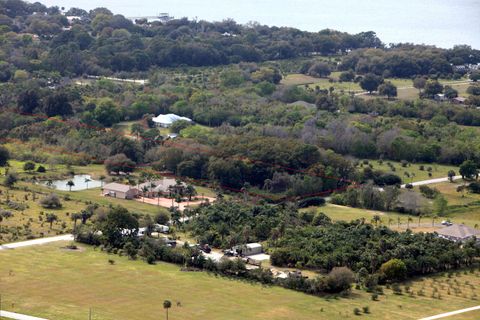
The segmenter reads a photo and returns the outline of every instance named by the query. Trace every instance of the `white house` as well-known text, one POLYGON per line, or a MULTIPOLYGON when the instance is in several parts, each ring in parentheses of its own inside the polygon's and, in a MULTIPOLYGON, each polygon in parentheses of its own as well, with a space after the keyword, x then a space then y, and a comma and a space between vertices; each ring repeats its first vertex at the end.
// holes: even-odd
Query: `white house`
POLYGON ((161 127, 167 128, 171 126, 173 123, 181 120, 185 121, 192 122, 192 120, 186 117, 179 116, 175 114, 162 114, 158 116, 151 119, 155 124, 156 126, 161 127))

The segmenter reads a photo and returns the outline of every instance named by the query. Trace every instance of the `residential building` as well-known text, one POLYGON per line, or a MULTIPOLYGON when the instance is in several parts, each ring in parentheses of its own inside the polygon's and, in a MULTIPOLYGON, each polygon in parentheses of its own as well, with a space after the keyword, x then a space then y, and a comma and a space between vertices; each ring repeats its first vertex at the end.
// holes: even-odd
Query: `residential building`
POLYGON ((121 199, 132 199, 138 196, 140 191, 136 188, 132 187, 131 186, 118 183, 109 183, 104 186, 102 190, 102 193, 104 196, 108 196, 121 199))
POLYGON ((437 231, 439 237, 453 241, 458 242, 458 241, 463 242, 468 240, 474 237, 477 237, 477 241, 480 240, 480 230, 475 229, 467 226, 463 224, 453 224, 453 225, 443 228, 437 231))
POLYGON ((164 178, 159 180, 149 181, 138 185, 138 188, 143 196, 149 198, 153 198, 161 196, 170 196, 174 194, 179 194, 183 195, 185 190, 187 186, 184 182, 177 183, 177 180, 170 178, 164 178))

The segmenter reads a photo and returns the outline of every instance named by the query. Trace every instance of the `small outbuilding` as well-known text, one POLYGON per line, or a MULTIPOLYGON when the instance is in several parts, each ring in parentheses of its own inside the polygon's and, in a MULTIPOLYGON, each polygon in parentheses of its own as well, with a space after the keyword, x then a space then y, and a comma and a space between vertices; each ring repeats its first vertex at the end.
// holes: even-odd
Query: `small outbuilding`
POLYGON ((109 183, 104 186, 102 190, 102 194, 105 196, 108 196, 116 198, 125 199, 132 199, 138 196, 139 192, 137 188, 132 188, 131 186, 123 184, 117 183, 109 183))
POLYGON ((240 245, 233 247, 232 250, 242 256, 247 256, 256 255, 262 253, 263 251, 262 245, 258 243, 247 243, 249 244, 240 245))
POLYGON ((463 104, 461 105, 465 104, 467 99, 463 97, 456 97, 452 99, 452 102, 455 104, 463 104))
POLYGON ((453 224, 453 225, 443 228, 437 231, 439 237, 453 241, 458 242, 464 242, 476 236, 478 242, 480 239, 480 230, 475 229, 467 226, 463 224, 453 224))

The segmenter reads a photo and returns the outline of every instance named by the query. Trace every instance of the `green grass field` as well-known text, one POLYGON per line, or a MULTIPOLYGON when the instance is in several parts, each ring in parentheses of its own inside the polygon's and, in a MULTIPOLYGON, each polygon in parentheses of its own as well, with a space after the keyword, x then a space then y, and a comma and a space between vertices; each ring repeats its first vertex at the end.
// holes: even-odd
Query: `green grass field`
MULTIPOLYGON (((417 319, 421 317, 478 305, 473 288, 480 286, 480 272, 455 275, 450 279, 445 276, 421 279, 402 285, 403 292, 406 284, 414 294, 394 295, 390 289, 384 289, 385 295, 381 295, 378 301, 371 301, 369 293, 355 289, 349 298, 315 297, 277 287, 266 287, 256 284, 217 277, 201 272, 182 272, 177 265, 162 263, 149 265, 142 261, 131 261, 126 258, 107 254, 88 247, 78 251, 69 251, 61 248, 67 243, 57 243, 49 245, 18 249, 1 252, 0 277, 3 309, 50 319, 75 320, 87 319, 89 307, 93 309, 93 320, 165 319, 165 313, 161 305, 165 299, 171 300, 173 305, 169 313, 171 320, 216 319, 337 319, 354 318, 353 309, 368 306, 371 313, 360 316, 370 319, 417 319), (108 259, 115 260, 115 265, 108 264, 108 259), (422 289, 425 296, 417 294, 422 289)), ((473 313, 459 316, 453 319, 472 319, 473 313)))
MULTIPOLYGON (((413 182, 431 179, 447 177, 449 170, 453 170, 458 174, 458 167, 448 165, 432 164, 412 163, 407 165, 407 167, 402 167, 401 163, 395 161, 385 160, 380 163, 379 161, 375 160, 369 160, 369 164, 373 166, 372 170, 381 170, 385 172, 397 174, 402 179, 404 183, 408 183, 413 182), (428 171, 429 166, 432 168, 431 172, 432 176, 429 178, 428 171), (395 169, 393 172, 388 164, 388 163, 392 164, 395 169), (424 170, 420 170, 420 165, 424 165, 424 170), (406 171, 411 177, 407 177, 405 174, 406 171)), ((368 166, 368 164, 363 164, 360 168, 364 167, 368 166)))
POLYGON ((44 195, 37 193, 34 201, 32 192, 20 190, 8 190, 4 187, 0 185, 0 208, 10 212, 14 215, 9 218, 4 218, 0 225, 4 233, 0 233, 0 243, 5 243, 23 240, 30 236, 33 237, 52 236, 63 233, 70 232, 73 225, 70 215, 80 211, 87 206, 83 201, 77 200, 66 201, 62 199, 63 208, 59 209, 45 209, 39 203, 40 199, 44 197, 44 195), (25 210, 21 211, 12 209, 6 204, 7 198, 11 201, 22 204, 26 206, 25 210), (45 222, 46 213, 53 213, 58 216, 58 221, 54 222, 51 230, 49 223, 45 222))
MULTIPOLYGON (((306 85, 313 89, 318 86, 321 89, 328 89, 332 86, 337 91, 344 91, 363 92, 358 83, 350 82, 330 82, 328 78, 317 78, 302 74, 293 73, 285 76, 281 83, 285 85, 306 85)), ((398 99, 403 100, 413 100, 419 98, 419 90, 413 87, 413 82, 411 79, 391 78, 386 78, 385 82, 390 81, 398 88, 398 99)), ((465 81, 466 79, 453 80, 447 79, 440 79, 439 81, 444 85, 450 85, 459 92, 459 96, 466 96, 466 90, 471 84, 465 81)), ((334 72, 328 77, 337 81, 340 73, 340 72, 334 72)), ((377 97, 376 95, 363 95, 360 97, 367 99, 371 99, 377 97)))
POLYGON ((430 185, 430 187, 435 188, 442 193, 443 196, 447 199, 449 207, 446 218, 451 219, 453 222, 466 224, 472 227, 478 227, 480 224, 480 194, 474 194, 466 191, 462 192, 457 192, 457 187, 464 184, 460 180, 453 183, 448 182, 430 185))

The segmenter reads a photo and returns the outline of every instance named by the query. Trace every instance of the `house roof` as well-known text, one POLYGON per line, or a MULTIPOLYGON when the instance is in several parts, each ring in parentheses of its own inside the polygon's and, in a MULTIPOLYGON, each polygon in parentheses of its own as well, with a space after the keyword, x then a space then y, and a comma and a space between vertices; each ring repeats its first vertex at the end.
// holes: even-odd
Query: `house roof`
POLYGON ((461 239, 465 239, 474 236, 478 236, 480 235, 480 231, 462 224, 455 224, 448 227, 443 228, 436 232, 440 235, 448 237, 452 237, 461 239))
POLYGON ((462 97, 456 97, 452 99, 456 101, 465 102, 466 100, 466 98, 462 97))
POLYGON ((118 183, 108 183, 110 184, 106 184, 103 188, 105 190, 107 190, 119 192, 128 192, 128 191, 133 188, 131 186, 118 183))
POLYGON ((262 248, 262 245, 258 243, 250 243, 246 244, 246 247, 250 249, 258 248, 262 248))
POLYGON ((156 123, 166 124, 168 125, 180 120, 191 122, 192 120, 186 117, 179 116, 175 114, 160 114, 159 116, 152 118, 152 121, 156 123))
MULTIPOLYGON (((177 185, 176 184, 176 180, 174 179, 164 178, 164 179, 152 181, 150 182, 146 182, 139 185, 140 190, 143 190, 144 187, 148 188, 149 191, 158 192, 167 192, 169 191, 169 187, 177 185)), ((182 186, 186 187, 186 185, 183 181, 181 184, 182 186)))

